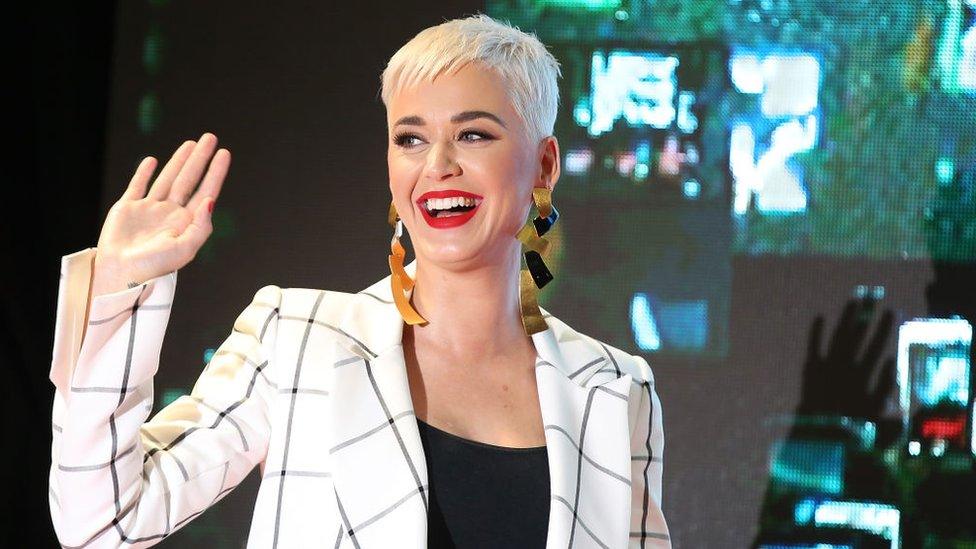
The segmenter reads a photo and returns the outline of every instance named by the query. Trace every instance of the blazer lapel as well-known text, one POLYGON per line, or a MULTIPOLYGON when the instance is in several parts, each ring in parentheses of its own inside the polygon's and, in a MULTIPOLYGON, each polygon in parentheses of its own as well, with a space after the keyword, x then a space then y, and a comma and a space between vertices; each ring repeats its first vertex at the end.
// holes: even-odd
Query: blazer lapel
MULTIPOLYGON (((388 276, 357 294, 334 328, 347 337, 336 339, 330 405, 327 422, 333 483, 343 530, 337 534, 337 546, 426 548, 427 536, 428 478, 426 463, 410 393, 402 345, 403 320, 393 304, 388 276)), ((627 406, 637 404, 640 393, 629 374, 621 374, 607 351, 543 311, 550 329, 532 336, 537 351, 536 378, 547 447, 551 493, 547 547, 626 547, 629 537, 630 503, 630 435, 627 406)), ((415 272, 415 260, 405 267, 412 277, 415 272)))
POLYGON ((551 496, 547 548, 627 547, 629 539, 631 492, 630 433, 628 409, 639 402, 639 387, 632 382, 632 375, 621 373, 606 350, 542 311, 550 328, 532 336, 537 352, 536 378, 545 432, 550 472, 551 496))
POLYGON ((412 404, 401 341, 403 322, 393 302, 388 277, 352 297, 353 305, 347 308, 336 329, 347 337, 337 339, 332 376, 330 407, 327 419, 329 426, 331 467, 338 511, 344 531, 335 546, 367 548, 384 547, 425 548, 428 504, 428 480, 425 458, 412 404))

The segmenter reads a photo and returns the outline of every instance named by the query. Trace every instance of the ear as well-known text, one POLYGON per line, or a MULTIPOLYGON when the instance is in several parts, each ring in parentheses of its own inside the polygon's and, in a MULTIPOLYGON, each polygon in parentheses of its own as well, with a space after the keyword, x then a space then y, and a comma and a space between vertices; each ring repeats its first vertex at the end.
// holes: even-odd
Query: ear
POLYGON ((540 141, 539 150, 539 165, 540 167, 539 176, 534 185, 538 187, 547 187, 553 191, 561 173, 560 152, 558 141, 555 136, 547 136, 540 141))

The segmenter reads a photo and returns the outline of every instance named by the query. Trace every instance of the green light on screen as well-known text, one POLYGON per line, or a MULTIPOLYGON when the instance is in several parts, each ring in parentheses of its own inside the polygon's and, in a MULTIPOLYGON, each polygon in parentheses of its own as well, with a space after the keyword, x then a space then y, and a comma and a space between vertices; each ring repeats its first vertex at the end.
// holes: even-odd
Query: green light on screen
POLYGON ((155 131, 158 127, 160 116, 160 104, 157 96, 153 92, 144 94, 139 103, 137 119, 140 132, 144 134, 149 134, 155 131))
POLYGON ((145 38, 143 50, 143 66, 149 75, 154 76, 158 74, 163 62, 163 55, 164 41, 162 33, 158 27, 153 27, 147 34, 145 38))
POLYGON ((181 387, 173 387, 169 388, 164 388, 162 395, 161 403, 163 407, 168 406, 187 393, 186 389, 181 387))
POLYGON ((598 10, 608 10, 621 8, 621 0, 539 0, 538 4, 541 6, 546 6, 571 9, 598 10))

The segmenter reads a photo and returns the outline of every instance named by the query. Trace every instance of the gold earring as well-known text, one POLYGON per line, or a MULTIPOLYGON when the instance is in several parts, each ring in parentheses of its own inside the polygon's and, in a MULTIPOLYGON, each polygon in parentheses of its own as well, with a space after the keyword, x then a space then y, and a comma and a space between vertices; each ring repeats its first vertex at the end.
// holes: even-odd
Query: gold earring
POLYGON ((547 330, 548 326, 544 320, 538 305, 537 292, 554 278, 541 256, 549 250, 550 242, 542 236, 555 224, 559 214, 552 204, 550 188, 533 188, 533 201, 538 211, 537 217, 531 221, 527 221, 515 237, 523 243, 523 255, 526 267, 520 268, 520 306, 524 331, 529 335, 547 330))
POLYGON ((414 288, 415 282, 406 272, 404 268, 405 251, 399 240, 403 230, 403 225, 391 200, 388 216, 388 222, 394 227, 394 233, 391 242, 391 254, 388 258, 391 272, 391 286, 394 302, 401 316, 407 324, 413 325, 420 324, 426 324, 427 320, 418 313, 409 302, 405 292, 414 288))

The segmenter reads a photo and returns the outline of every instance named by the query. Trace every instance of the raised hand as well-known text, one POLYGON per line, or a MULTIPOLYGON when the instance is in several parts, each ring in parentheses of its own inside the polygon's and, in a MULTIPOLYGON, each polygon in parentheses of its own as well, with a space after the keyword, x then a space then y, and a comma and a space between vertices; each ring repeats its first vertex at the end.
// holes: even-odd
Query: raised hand
POLYGON ((205 132, 198 142, 186 141, 176 151, 157 176, 147 194, 146 189, 157 165, 156 158, 147 157, 140 163, 123 195, 109 210, 98 240, 92 283, 92 296, 112 293, 181 268, 192 261, 213 230, 211 212, 229 168, 231 159, 229 151, 225 149, 216 150, 217 137, 205 132))
POLYGON ((876 314, 876 302, 872 297, 853 299, 847 303, 825 351, 821 351, 823 341, 824 317, 818 317, 813 324, 808 342, 808 350, 804 368, 802 394, 797 414, 841 415, 875 421, 880 420, 887 399, 895 387, 895 362, 893 358, 882 358, 894 324, 894 317, 891 311, 884 311, 872 336, 868 333, 876 314))

